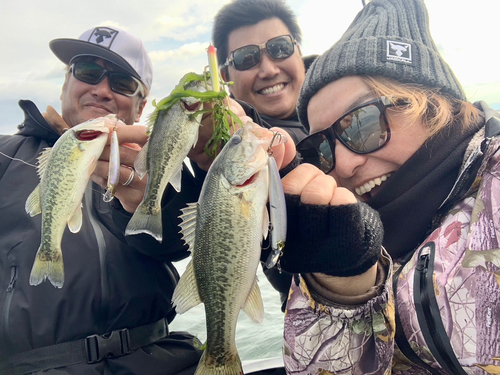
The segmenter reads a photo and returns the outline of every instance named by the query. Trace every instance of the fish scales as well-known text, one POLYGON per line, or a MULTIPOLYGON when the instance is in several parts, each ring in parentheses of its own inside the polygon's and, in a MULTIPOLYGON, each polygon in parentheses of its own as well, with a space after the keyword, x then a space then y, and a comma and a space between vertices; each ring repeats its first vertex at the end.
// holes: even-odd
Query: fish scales
POLYGON ((215 160, 209 170, 197 203, 183 210, 181 229, 185 239, 191 239, 194 230, 194 241, 187 241, 193 254, 192 260, 184 272, 174 293, 173 300, 177 310, 180 314, 201 302, 205 304, 207 335, 206 348, 195 374, 240 374, 242 370, 235 342, 236 325, 239 313, 242 308, 253 321, 260 322, 263 318, 263 306, 256 278, 256 271, 260 261, 261 244, 263 237, 267 234, 268 220, 266 204, 268 199, 268 154, 262 145, 267 142, 261 138, 262 129, 252 122, 237 131, 215 160), (194 209, 196 214, 196 224, 194 229, 191 221, 194 209))
POLYGON ((197 118, 190 119, 186 117, 186 112, 183 108, 182 102, 178 102, 167 112, 162 110, 158 115, 157 124, 166 121, 173 124, 182 124, 185 126, 158 126, 158 130, 154 137, 151 137, 148 148, 149 152, 148 159, 148 164, 149 178, 151 181, 148 185, 149 189, 146 193, 144 203, 142 207, 148 214, 158 214, 161 210, 161 197, 170 179, 182 164, 184 158, 192 147, 195 136, 200 123, 197 118), (172 163, 172 157, 178 159, 178 163, 172 163))
MULTIPOLYGON (((165 190, 169 182, 178 193, 181 188, 181 171, 184 160, 196 143, 202 114, 200 110, 202 106, 200 100, 190 97, 185 97, 175 102, 170 108, 155 112, 154 122, 149 140, 134 162, 134 166, 141 179, 148 172, 148 179, 144 197, 134 213, 126 228, 126 236, 141 233, 148 233, 161 243, 162 239, 161 201, 165 190)), ((185 87, 197 92, 205 90, 203 83, 199 81, 192 81, 185 87)))
POLYGON ((64 272, 61 245, 62 238, 67 224, 71 232, 79 232, 82 222, 81 201, 90 176, 94 170, 96 163, 104 148, 109 130, 105 125, 114 122, 111 118, 106 117, 85 122, 70 129, 59 138, 52 149, 46 149, 39 157, 38 173, 40 177, 40 183, 30 195, 26 202, 26 212, 32 216, 41 213, 41 243, 36 255, 30 277, 30 285, 38 285, 47 278, 56 287, 62 287, 64 282, 64 272), (78 138, 80 134, 86 134, 82 138, 78 138))

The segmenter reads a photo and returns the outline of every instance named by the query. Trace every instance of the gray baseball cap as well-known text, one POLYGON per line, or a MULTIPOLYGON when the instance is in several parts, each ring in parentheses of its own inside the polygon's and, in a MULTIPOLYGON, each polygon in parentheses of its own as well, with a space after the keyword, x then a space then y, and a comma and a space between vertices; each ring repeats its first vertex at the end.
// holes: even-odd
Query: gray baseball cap
POLYGON ((115 27, 107 27, 104 26, 92 28, 86 31, 77 39, 55 39, 50 42, 49 46, 53 53, 64 63, 69 65, 74 58, 81 56, 93 56, 107 60, 115 64, 123 69, 134 77, 138 79, 150 90, 152 83, 152 78, 153 74, 151 61, 141 39, 125 31, 115 27))

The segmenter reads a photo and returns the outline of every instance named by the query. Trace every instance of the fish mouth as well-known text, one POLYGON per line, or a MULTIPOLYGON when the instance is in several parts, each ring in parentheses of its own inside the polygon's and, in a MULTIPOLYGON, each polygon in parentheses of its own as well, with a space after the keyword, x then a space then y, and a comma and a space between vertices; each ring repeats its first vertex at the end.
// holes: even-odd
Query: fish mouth
POLYGON ((95 139, 99 137, 104 132, 93 130, 83 130, 75 133, 75 135, 77 139, 81 141, 90 141, 95 139))
POLYGON ((254 174, 249 178, 241 184, 237 185, 235 186, 239 188, 240 188, 251 185, 257 178, 257 177, 259 174, 259 172, 258 172, 254 174))
POLYGON ((182 105, 184 106, 185 110, 190 112, 194 112, 200 109, 201 105, 201 101, 196 101, 192 103, 189 103, 185 101, 181 100, 182 105))

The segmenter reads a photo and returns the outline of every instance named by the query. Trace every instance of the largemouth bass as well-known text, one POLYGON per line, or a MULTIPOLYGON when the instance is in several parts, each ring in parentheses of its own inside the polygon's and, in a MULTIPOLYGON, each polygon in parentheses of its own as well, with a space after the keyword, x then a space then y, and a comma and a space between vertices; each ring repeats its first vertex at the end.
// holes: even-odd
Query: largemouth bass
POLYGON ((66 224, 72 233, 78 232, 82 224, 82 214, 81 203, 86 186, 107 141, 109 130, 104 124, 113 125, 116 121, 115 115, 110 115, 105 118, 100 118, 80 124, 66 131, 57 141, 52 148, 45 149, 39 156, 37 171, 40 178, 40 182, 28 198, 25 205, 26 212, 32 217, 41 213, 41 243, 35 258, 30 277, 30 285, 37 285, 48 278, 55 287, 62 288, 64 281, 64 268, 61 247, 61 242, 66 224))
POLYGON ((273 133, 252 123, 247 123, 231 137, 211 166, 206 177, 198 202, 191 204, 183 210, 181 232, 192 253, 192 258, 173 293, 173 302, 177 312, 181 314, 202 302, 205 306, 207 329, 207 338, 206 347, 195 374, 243 374, 235 342, 235 334, 237 319, 241 308, 253 322, 262 322, 264 313, 262 300, 257 282, 256 273, 260 258, 262 240, 268 235, 269 219, 266 205, 269 191, 268 160, 269 156, 267 152, 273 133))
MULTIPOLYGON (((148 233, 161 243, 162 239, 162 227, 161 200, 166 187, 169 182, 178 193, 181 188, 181 171, 184 159, 197 142, 199 129, 202 113, 202 103, 200 99, 189 96, 183 96, 165 109, 157 109, 154 115, 154 122, 150 125, 151 131, 149 139, 135 160, 134 167, 140 179, 148 172, 148 181, 144 197, 127 226, 125 234, 130 235, 141 233, 148 233)), ((204 81, 197 80, 189 82, 183 86, 183 90, 198 92, 206 91, 204 81)))

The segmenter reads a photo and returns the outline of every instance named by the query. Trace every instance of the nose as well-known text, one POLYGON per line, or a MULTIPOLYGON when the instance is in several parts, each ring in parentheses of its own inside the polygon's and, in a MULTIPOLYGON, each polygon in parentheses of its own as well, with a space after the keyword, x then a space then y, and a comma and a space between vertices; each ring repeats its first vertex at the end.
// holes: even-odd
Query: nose
POLYGON ((337 140, 335 147, 335 173, 340 177, 345 179, 353 177, 356 173, 357 169, 365 163, 367 158, 367 154, 357 154, 351 151, 342 144, 337 140))
POLYGON ((112 98, 113 94, 113 93, 110 87, 109 80, 108 76, 106 75, 100 82, 95 85, 93 85, 91 91, 93 95, 97 96, 102 99, 112 98))
POLYGON ((276 61, 269 56, 265 50, 264 50, 262 51, 261 52, 261 59, 259 65, 259 70, 258 74, 259 78, 263 79, 267 78, 271 78, 279 74, 280 70, 280 69, 276 63, 276 61))

